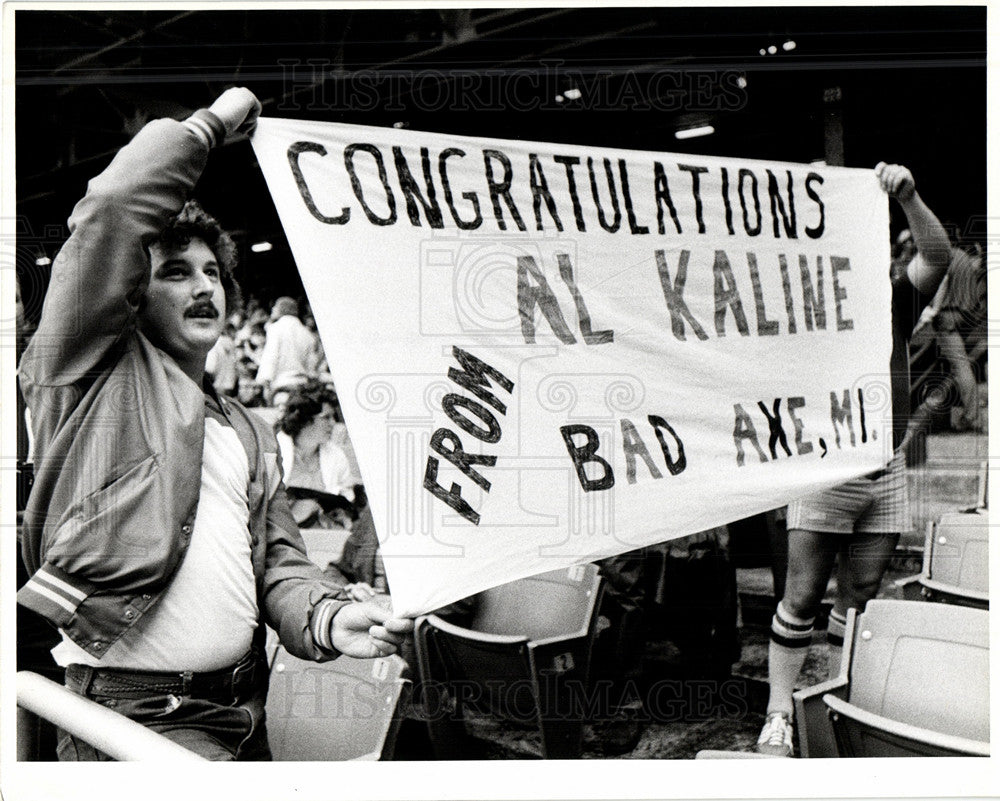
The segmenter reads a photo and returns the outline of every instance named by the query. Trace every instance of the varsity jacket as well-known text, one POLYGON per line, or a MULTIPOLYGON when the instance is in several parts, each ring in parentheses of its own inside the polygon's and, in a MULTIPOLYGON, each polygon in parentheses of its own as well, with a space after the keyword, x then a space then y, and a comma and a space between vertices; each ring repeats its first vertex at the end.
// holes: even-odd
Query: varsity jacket
MULTIPOLYGON (((69 219, 70 236, 55 260, 39 327, 21 362, 20 382, 33 418, 36 476, 21 530, 23 558, 32 578, 18 592, 18 602, 43 615, 89 653, 98 658, 158 602, 184 556, 190 539, 200 488, 205 410, 204 392, 137 329, 137 314, 151 268, 147 249, 171 217, 180 210, 207 162, 207 146, 188 126, 170 119, 148 123, 90 185, 69 219)), ((225 400, 222 407, 247 450, 250 472, 249 498, 251 549, 260 621, 273 627, 291 654, 318 661, 336 656, 316 643, 309 625, 314 610, 325 599, 341 599, 340 592, 309 559, 285 498, 277 444, 269 427, 237 403, 225 400)), ((321 604, 325 621, 330 619, 330 604, 321 604)), ((217 128, 223 127, 210 113, 202 111, 217 128)))

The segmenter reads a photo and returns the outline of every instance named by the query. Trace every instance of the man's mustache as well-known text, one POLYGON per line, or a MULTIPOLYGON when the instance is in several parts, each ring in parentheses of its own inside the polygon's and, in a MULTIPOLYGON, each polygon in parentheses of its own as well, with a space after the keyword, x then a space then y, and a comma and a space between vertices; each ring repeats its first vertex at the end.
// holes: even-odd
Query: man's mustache
POLYGON ((184 317, 192 317, 217 319, 220 313, 214 304, 209 301, 204 301, 193 304, 185 310, 184 317))

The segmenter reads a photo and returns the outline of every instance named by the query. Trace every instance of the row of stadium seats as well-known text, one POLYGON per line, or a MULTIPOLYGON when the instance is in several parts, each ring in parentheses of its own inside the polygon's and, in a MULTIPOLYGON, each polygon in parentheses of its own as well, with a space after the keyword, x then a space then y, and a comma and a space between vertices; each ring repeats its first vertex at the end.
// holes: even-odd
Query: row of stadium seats
POLYGON ((849 612, 840 672, 837 678, 794 693, 800 753, 803 757, 856 756, 989 756, 988 511, 982 508, 946 514, 927 526, 921 572, 895 583, 906 600, 872 600, 863 613, 849 612))
MULTIPOLYGON (((840 676, 794 694, 801 756, 989 755, 988 611, 971 607, 986 605, 986 542, 988 518, 984 511, 958 515, 946 515, 928 530, 923 571, 904 583, 920 597, 948 603, 928 603, 912 600, 873 600, 863 614, 849 613, 840 676)), ((588 683, 602 584, 596 565, 580 565, 524 579, 481 592, 473 619, 466 629, 432 614, 418 619, 415 636, 419 669, 418 698, 437 758, 460 758, 465 752, 464 706, 538 726, 544 758, 571 758, 580 756, 584 718, 578 714, 588 683)), ((391 758, 401 722, 414 688, 408 665, 398 656, 366 661, 342 657, 322 665, 290 656, 272 636, 267 649, 272 678, 267 706, 269 736, 275 760, 305 761, 391 758)), ((31 710, 41 677, 18 677, 18 705, 31 710)), ((49 681, 45 692, 73 695, 49 681)), ((117 758, 138 758, 126 749, 117 758)), ((75 696, 72 703, 97 705, 75 696)))

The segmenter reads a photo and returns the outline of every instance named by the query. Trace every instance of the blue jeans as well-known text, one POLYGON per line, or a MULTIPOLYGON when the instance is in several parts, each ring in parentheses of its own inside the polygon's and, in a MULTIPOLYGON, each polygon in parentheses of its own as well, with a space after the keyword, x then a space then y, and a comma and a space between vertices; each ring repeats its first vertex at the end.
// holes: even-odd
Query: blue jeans
MULTIPOLYGON (((220 761, 270 761, 271 757, 266 731, 265 706, 267 687, 266 665, 259 673, 262 677, 248 697, 229 704, 212 700, 173 695, 152 691, 147 693, 129 692, 127 698, 117 694, 99 692, 84 686, 84 680, 67 675, 66 687, 135 721, 209 760, 220 761)), ((110 757, 85 742, 60 729, 58 733, 57 754, 60 761, 109 761, 110 757)))

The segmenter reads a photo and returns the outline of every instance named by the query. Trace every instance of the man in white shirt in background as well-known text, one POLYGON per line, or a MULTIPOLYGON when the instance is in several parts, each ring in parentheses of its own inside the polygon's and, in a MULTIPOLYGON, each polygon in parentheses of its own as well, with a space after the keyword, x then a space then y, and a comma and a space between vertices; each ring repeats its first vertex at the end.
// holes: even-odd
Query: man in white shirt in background
POLYGON ((264 393, 264 397, 268 404, 273 404, 277 392, 292 389, 315 376, 322 354, 316 334, 301 322, 298 316, 298 306, 293 298, 285 296, 277 299, 272 310, 271 321, 266 327, 266 340, 262 352, 256 378, 264 393))

